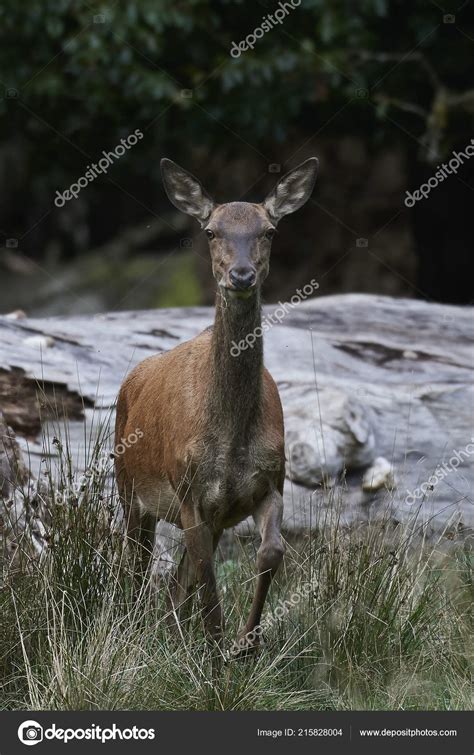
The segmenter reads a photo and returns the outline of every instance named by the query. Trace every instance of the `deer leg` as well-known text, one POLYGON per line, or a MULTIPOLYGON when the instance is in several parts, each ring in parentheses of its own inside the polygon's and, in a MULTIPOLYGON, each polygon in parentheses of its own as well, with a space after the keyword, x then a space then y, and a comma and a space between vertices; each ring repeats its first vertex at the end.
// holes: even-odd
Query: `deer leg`
POLYGON ((259 631, 262 612, 268 591, 272 580, 280 564, 284 554, 284 547, 281 536, 281 526, 283 511, 283 500, 281 494, 275 489, 271 494, 260 503, 253 516, 261 535, 262 541, 257 554, 257 584, 248 619, 244 627, 239 634, 237 644, 243 650, 259 646, 260 631, 259 631))
MULTIPOLYGON (((174 583, 169 595, 169 603, 171 611, 169 625, 175 626, 175 618, 174 614, 177 614, 180 623, 186 623, 190 621, 192 614, 193 601, 196 589, 197 576, 188 553, 186 548, 180 560, 178 568, 172 578, 174 583)), ((215 552, 222 533, 222 529, 214 534, 213 541, 213 551, 215 552)))
POLYGON ((155 530, 157 519, 151 514, 147 512, 143 514, 139 511, 138 507, 135 502, 126 505, 125 512, 127 537, 133 549, 134 555, 134 561, 133 565, 135 586, 135 593, 139 594, 148 572, 154 546, 155 530))
POLYGON ((149 569, 152 558, 154 546, 155 534, 157 519, 151 514, 147 512, 140 517, 140 526, 138 542, 139 546, 139 552, 141 571, 144 579, 146 577, 149 569))
POLYGON ((171 628, 176 628, 176 616, 180 623, 188 623, 191 617, 196 576, 189 557, 187 550, 185 550, 182 556, 179 564, 171 579, 173 583, 169 590, 168 597, 168 604, 170 611, 168 618, 168 623, 171 628))
POLYGON ((208 524, 203 520, 198 507, 192 503, 184 503, 181 509, 181 520, 184 533, 187 559, 182 560, 183 567, 182 572, 186 571, 186 581, 180 588, 180 594, 184 596, 193 590, 195 586, 200 590, 201 610, 205 631, 209 637, 219 641, 222 636, 224 625, 221 607, 217 592, 217 588, 213 562, 214 551, 220 538, 221 532, 213 532, 208 524))
POLYGON ((141 573, 142 560, 139 556, 140 526, 140 514, 137 503, 134 499, 133 488, 126 480, 124 470, 120 468, 116 460, 116 477, 119 496, 123 511, 127 542, 133 557, 133 562, 132 566, 134 583, 134 595, 136 596, 140 591, 143 579, 141 573), (136 568, 140 565, 140 569, 136 568))

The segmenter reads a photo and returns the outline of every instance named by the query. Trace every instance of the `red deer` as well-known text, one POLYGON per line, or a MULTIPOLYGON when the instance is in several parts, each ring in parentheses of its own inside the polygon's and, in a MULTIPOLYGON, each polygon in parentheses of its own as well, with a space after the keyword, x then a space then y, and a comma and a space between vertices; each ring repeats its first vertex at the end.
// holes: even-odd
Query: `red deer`
POLYGON ((192 595, 199 588, 204 629, 209 637, 220 641, 224 626, 212 558, 223 531, 252 515, 262 537, 256 560, 257 582, 249 617, 239 636, 244 638, 259 625, 266 595, 284 554, 281 530, 285 468, 283 415, 278 390, 269 372, 264 368, 262 337, 257 337, 253 346, 236 355, 231 347, 252 333, 261 335, 261 288, 269 270, 270 248, 280 218, 299 209, 309 198, 316 179, 318 160, 312 157, 282 177, 262 204, 239 202, 216 204, 195 177, 167 158, 160 163, 167 196, 178 209, 198 219, 207 237, 217 289, 214 326, 167 352, 146 359, 137 365, 121 386, 117 404, 116 439, 122 439, 140 428, 144 436, 116 459, 116 474, 129 537, 140 553, 141 574, 146 573, 153 548, 156 521, 162 518, 184 530, 185 551, 175 575, 171 592, 172 615, 184 620, 192 595))

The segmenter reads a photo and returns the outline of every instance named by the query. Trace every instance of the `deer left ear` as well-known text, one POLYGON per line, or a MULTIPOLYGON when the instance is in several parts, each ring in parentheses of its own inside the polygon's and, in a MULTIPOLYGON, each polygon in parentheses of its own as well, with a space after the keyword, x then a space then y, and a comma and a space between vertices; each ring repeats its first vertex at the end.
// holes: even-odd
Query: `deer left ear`
POLYGON ((266 198, 263 203, 263 206, 274 222, 277 222, 286 215, 294 212, 304 205, 309 198, 313 190, 317 175, 319 162, 317 158, 313 157, 307 160, 283 176, 273 190, 266 198))
POLYGON ((160 163, 164 186, 168 197, 177 209, 194 217, 200 222, 201 226, 205 225, 215 206, 214 202, 204 189, 198 179, 175 163, 167 158, 163 158, 160 163))

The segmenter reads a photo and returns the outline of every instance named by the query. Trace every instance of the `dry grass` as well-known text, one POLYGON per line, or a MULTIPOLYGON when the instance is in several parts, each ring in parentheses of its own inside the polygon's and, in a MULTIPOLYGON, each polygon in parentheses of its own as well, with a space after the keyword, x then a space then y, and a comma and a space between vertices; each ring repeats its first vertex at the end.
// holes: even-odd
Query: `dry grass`
MULTIPOLYGON (((39 563, 27 559, 8 574, 0 590, 0 709, 220 709, 469 709, 472 641, 472 558, 466 546, 444 548, 444 542, 426 543, 416 526, 395 526, 388 521, 347 530, 339 524, 337 488, 333 493, 328 518, 302 541, 288 545, 284 565, 272 589, 266 609, 268 624, 263 648, 255 657, 244 660, 223 657, 205 642, 198 614, 186 634, 171 634, 165 626, 164 588, 157 596, 145 591, 137 603, 131 599, 131 569, 126 548, 114 521, 115 502, 102 473, 88 478, 79 497, 67 496, 73 476, 71 461, 61 444, 61 467, 49 476, 50 485, 66 492, 66 505, 50 505, 52 524, 49 554, 39 563), (310 583, 305 596, 277 620, 274 613, 280 602, 310 583)), ((255 542, 240 544, 238 558, 219 560, 217 567, 227 623, 226 646, 228 650, 249 606, 255 573, 255 542)), ((90 449, 89 463, 104 455, 104 434, 90 449)))

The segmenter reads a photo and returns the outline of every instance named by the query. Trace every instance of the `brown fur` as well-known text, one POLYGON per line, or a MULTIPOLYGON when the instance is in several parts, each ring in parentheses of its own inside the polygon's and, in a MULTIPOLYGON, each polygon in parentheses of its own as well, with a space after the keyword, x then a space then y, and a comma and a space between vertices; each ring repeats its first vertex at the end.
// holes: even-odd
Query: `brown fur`
MULTIPOLYGON (((222 345, 222 352, 218 360, 215 355, 218 333, 207 330, 192 340, 178 346, 169 352, 148 358, 139 364, 126 379, 120 391, 117 410, 116 438, 126 438, 138 428, 143 432, 143 438, 117 457, 117 473, 120 487, 134 490, 135 497, 145 497, 150 488, 159 488, 166 482, 178 493, 177 498, 186 497, 192 488, 208 518, 212 518, 224 528, 231 526, 250 514, 257 501, 250 489, 255 488, 258 499, 272 486, 282 490, 284 462, 283 416, 277 388, 268 371, 264 370, 261 360, 249 349, 237 358, 230 355, 231 343, 222 345), (229 372, 233 371, 246 378, 246 390, 235 392, 229 372), (226 496, 217 504, 212 493, 212 483, 218 480, 226 490, 226 496), (247 467, 259 473, 250 484, 246 475, 247 467), (244 361, 253 361, 253 375, 245 372, 244 361), (220 421, 214 422, 215 415, 220 416, 220 421)), ((181 527, 180 518, 166 517, 181 527)))

